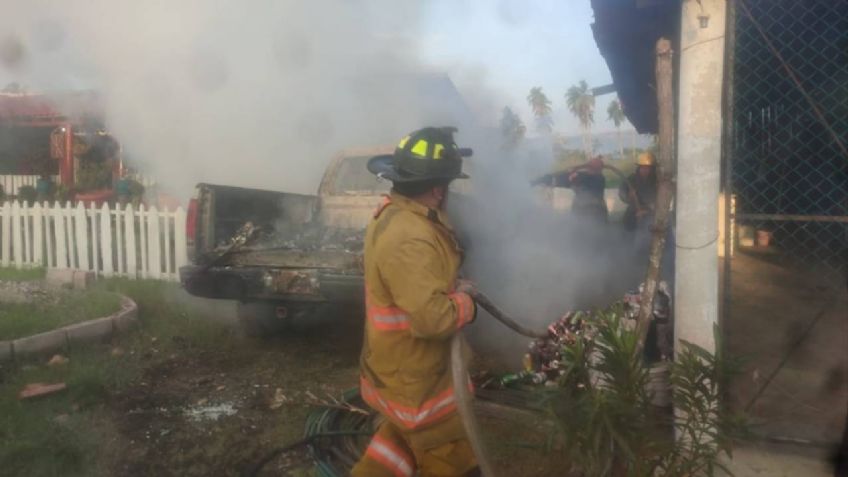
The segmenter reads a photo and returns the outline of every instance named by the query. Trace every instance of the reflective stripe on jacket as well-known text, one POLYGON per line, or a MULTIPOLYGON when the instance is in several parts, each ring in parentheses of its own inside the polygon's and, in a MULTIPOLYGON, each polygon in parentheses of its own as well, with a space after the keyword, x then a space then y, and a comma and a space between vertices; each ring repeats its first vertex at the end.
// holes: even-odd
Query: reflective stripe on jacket
POLYGON ((366 324, 361 363, 362 396, 368 404, 402 428, 418 429, 439 421, 455 411, 456 405, 449 371, 450 337, 474 318, 475 306, 469 294, 453 292, 462 252, 444 214, 399 195, 393 194, 384 200, 367 229, 365 243, 366 324))

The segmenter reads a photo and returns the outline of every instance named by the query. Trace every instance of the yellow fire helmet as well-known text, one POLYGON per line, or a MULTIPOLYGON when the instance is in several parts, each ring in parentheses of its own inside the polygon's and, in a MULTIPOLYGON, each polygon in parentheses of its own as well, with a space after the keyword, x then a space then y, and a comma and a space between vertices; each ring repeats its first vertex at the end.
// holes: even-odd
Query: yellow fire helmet
POLYGON ((367 167, 374 174, 394 182, 410 182, 442 178, 446 179, 467 178, 466 174, 462 173, 462 157, 471 156, 471 150, 466 148, 459 148, 454 141, 453 134, 457 129, 448 127, 440 128, 429 127, 418 130, 403 138, 392 155, 384 155, 375 157, 370 160, 367 167))
POLYGON ((655 166, 655 159, 653 155, 649 152, 643 152, 638 155, 636 163, 639 166, 655 166))

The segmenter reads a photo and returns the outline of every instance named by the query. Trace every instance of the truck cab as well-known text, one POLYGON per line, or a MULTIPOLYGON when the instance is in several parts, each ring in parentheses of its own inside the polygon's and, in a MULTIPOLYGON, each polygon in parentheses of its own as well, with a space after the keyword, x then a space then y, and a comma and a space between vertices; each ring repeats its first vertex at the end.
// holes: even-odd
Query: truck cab
POLYGON ((320 220, 325 224, 345 228, 356 228, 364 230, 372 216, 380 197, 390 191, 392 183, 377 178, 367 170, 367 161, 376 155, 392 153, 393 148, 388 147, 372 148, 346 149, 335 156, 326 170, 318 190, 320 220))

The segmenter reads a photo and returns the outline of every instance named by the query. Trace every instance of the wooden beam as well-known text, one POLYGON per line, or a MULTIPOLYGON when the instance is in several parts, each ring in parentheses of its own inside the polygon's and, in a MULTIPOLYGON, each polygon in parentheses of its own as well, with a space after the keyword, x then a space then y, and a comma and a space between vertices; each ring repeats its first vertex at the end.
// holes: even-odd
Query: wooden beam
POLYGON ((672 85, 672 59, 673 53, 670 40, 661 37, 656 43, 656 75, 659 131, 658 138, 659 148, 657 170, 658 183, 657 198, 648 267, 641 296, 641 305, 637 328, 639 335, 637 354, 642 352, 652 317, 654 299, 658 286, 662 257, 667 234, 670 211, 674 189, 673 178, 674 168, 673 145, 674 127, 673 123, 674 107, 672 85))

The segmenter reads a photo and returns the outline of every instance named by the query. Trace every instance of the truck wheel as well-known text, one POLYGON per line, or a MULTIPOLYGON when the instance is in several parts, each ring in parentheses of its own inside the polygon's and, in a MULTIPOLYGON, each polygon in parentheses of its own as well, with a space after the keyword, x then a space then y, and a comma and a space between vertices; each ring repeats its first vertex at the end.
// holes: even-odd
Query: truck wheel
POLYGON ((290 327, 291 317, 288 309, 284 305, 272 302, 238 302, 236 309, 237 318, 242 329, 247 336, 256 337, 272 336, 281 333, 290 327))

